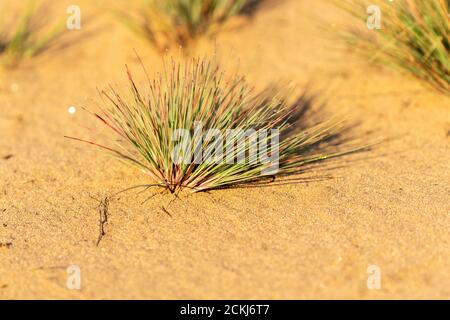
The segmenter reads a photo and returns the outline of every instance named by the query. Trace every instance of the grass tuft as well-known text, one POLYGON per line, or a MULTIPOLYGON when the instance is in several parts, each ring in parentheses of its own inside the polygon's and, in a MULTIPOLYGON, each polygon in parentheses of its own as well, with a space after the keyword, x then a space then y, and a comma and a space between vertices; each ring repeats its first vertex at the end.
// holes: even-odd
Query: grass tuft
POLYGON ((118 15, 125 24, 133 31, 152 43, 152 45, 162 52, 175 46, 188 47, 198 36, 214 34, 225 21, 232 16, 241 13, 255 7, 261 0, 168 0, 164 1, 152 0, 140 0, 140 8, 133 13, 125 14, 121 12, 118 15))
MULTIPOLYGON (((26 0, 24 5, 20 5, 17 14, 16 18, 12 19, 5 17, 6 11, 1 12, 0 19, 0 59, 4 66, 11 67, 15 66, 23 59, 35 56, 50 48, 58 37, 64 30, 64 26, 60 24, 52 28, 47 28, 47 24, 44 22, 45 16, 44 7, 38 6, 34 0, 26 0)), ((8 9, 8 15, 12 14, 8 9)))
POLYGON ((100 147, 119 159, 136 167, 146 174, 152 183, 174 192, 186 189, 193 192, 258 181, 265 178, 302 172, 311 164, 359 150, 363 148, 348 148, 343 151, 334 143, 329 142, 343 130, 342 122, 331 120, 308 126, 304 125, 302 100, 290 105, 282 91, 271 89, 255 94, 241 76, 226 77, 216 64, 207 60, 194 59, 189 62, 166 64, 165 72, 153 79, 148 78, 147 89, 139 88, 129 72, 130 94, 122 97, 113 88, 102 92, 108 107, 93 115, 118 136, 118 147, 108 146, 94 142, 73 138, 100 147), (176 135, 180 128, 190 135, 176 135))
MULTIPOLYGON (((348 43, 356 48, 358 52, 376 62, 388 65, 414 77, 445 94, 450 96, 450 0, 397 0, 393 1, 380 1, 376 4, 381 8, 381 29, 363 32, 353 27, 346 28, 342 34, 348 43)), ((370 2, 354 0, 338 1, 334 0, 336 4, 361 21, 361 26, 365 26, 368 15, 366 9, 370 2)))

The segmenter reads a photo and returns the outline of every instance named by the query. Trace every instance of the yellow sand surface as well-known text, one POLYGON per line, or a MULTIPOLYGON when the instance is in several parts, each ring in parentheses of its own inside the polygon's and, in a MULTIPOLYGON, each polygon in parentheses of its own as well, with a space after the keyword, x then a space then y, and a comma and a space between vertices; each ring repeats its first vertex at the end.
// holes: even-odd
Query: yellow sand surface
MULTIPOLYGON (((332 166, 316 166, 294 183, 283 179, 263 187, 219 190, 176 197, 152 188, 140 194, 136 189, 110 201, 104 236, 98 245, 99 225, 98 201, 125 188, 150 182, 139 172, 113 160, 96 148, 63 138, 67 135, 109 143, 112 134, 82 108, 94 109, 101 102, 97 90, 110 84, 127 91, 125 64, 139 77, 141 70, 133 49, 138 51, 150 73, 161 69, 162 58, 144 41, 132 33, 107 12, 109 1, 78 0, 86 23, 65 49, 42 54, 19 68, 0 72, 0 299, 27 298, 102 299, 107 298, 234 299, 413 298, 450 298, 450 101, 412 79, 383 68, 372 67, 342 47, 325 29, 343 18, 340 12, 325 1, 285 0, 263 7, 250 19, 236 18, 212 41, 200 40, 194 55, 215 55, 224 68, 245 74, 248 81, 257 88, 288 81, 302 90, 309 83, 312 92, 325 102, 324 114, 346 116, 361 123, 351 134, 363 140, 386 139, 371 151, 342 158, 332 166), (69 290, 66 285, 69 265, 78 265, 81 272, 81 290, 69 290), (367 285, 369 266, 377 266, 381 273, 381 289, 371 291, 367 285), (66 110, 75 105, 78 111, 72 115, 66 110)), ((65 9, 72 1, 54 1, 52 12, 65 18, 65 9)))

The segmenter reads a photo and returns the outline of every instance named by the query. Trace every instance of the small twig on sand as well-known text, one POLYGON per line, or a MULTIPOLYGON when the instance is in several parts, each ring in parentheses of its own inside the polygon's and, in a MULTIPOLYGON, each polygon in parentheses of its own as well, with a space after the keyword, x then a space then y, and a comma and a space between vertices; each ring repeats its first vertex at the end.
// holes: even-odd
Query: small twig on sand
POLYGON ((168 216, 172 218, 172 216, 170 212, 163 206, 161 207, 164 213, 165 212, 168 216))
POLYGON ((6 247, 4 248, 10 249, 13 245, 13 243, 11 242, 4 242, 6 243, 0 242, 0 248, 6 247))
POLYGON ((100 201, 99 208, 98 206, 99 216, 99 235, 96 244, 97 247, 105 234, 104 225, 108 222, 108 218, 109 198, 105 196, 104 200, 100 201))
MULTIPOLYGON (((167 208, 168 208, 169 208, 172 203, 177 199, 181 199, 180 198, 177 193, 173 193, 174 196, 172 200, 168 203, 167 208)), ((165 212, 168 216, 172 217, 171 213, 166 209, 166 207, 162 206, 161 209, 162 207, 163 212, 165 212)))

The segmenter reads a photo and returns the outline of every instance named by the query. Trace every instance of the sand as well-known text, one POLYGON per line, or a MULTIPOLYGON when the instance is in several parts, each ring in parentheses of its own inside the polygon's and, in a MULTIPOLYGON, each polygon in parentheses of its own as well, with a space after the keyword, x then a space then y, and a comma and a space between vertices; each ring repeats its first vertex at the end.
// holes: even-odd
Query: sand
MULTIPOLYGON (((259 88, 274 82, 288 80, 301 87, 313 81, 316 95, 327 95, 326 114, 346 114, 362 123, 352 134, 364 140, 388 139, 372 151, 343 158, 339 164, 325 171, 334 179, 309 179, 325 175, 320 166, 303 176, 306 181, 259 188, 230 189, 175 197, 152 189, 140 194, 131 190, 110 202, 104 236, 98 245, 99 225, 98 200, 128 187, 149 182, 142 174, 109 158, 95 148, 65 139, 64 134, 106 142, 111 135, 86 113, 81 111, 82 106, 94 108, 100 101, 96 90, 110 84, 126 89, 125 63, 138 74, 140 69, 132 48, 139 52, 150 71, 161 69, 161 58, 146 44, 91 1, 79 0, 83 15, 95 17, 81 32, 82 37, 66 49, 45 54, 0 77, 0 299, 117 299, 121 298, 182 299, 319 299, 450 298, 450 205, 449 168, 450 124, 449 99, 423 87, 414 80, 382 68, 374 68, 345 51, 335 49, 339 41, 330 39, 321 28, 342 19, 339 12, 324 1, 285 0, 272 7, 263 8, 249 21, 235 21, 216 38, 216 45, 207 41, 199 42, 198 55, 216 51, 221 64, 245 74, 249 82, 259 88), (70 290, 66 285, 69 265, 78 265, 81 272, 81 290, 70 290), (373 290, 367 288, 368 268, 374 265, 381 271, 381 288, 373 290), (67 111, 70 106, 77 106, 77 112, 72 115, 67 111)), ((71 1, 61 0, 54 8, 61 13, 71 1)))

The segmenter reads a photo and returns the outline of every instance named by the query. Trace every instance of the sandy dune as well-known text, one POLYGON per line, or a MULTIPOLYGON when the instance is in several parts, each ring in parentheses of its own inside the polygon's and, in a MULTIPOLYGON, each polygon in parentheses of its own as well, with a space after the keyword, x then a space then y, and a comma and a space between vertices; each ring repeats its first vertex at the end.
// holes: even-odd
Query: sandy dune
MULTIPOLYGON (((136 171, 112 160, 94 148, 65 139, 65 135, 108 141, 109 131, 86 130, 100 127, 80 106, 95 107, 100 100, 96 91, 109 83, 126 88, 125 62, 139 75, 139 64, 132 51, 135 47, 151 71, 161 69, 161 58, 144 42, 138 39, 92 1, 79 0, 84 15, 98 17, 81 32, 91 33, 64 50, 45 54, 15 70, 0 75, 0 298, 101 298, 290 298, 450 298, 450 171, 450 100, 421 86, 417 82, 387 70, 374 68, 337 48, 339 42, 330 40, 321 28, 341 18, 338 12, 323 1, 288 0, 269 8, 262 8, 251 21, 234 21, 216 39, 217 55, 223 66, 244 73, 253 85, 262 87, 274 82, 290 80, 300 88, 312 81, 315 94, 327 96, 326 114, 344 114, 362 123, 352 134, 363 139, 389 139, 370 152, 346 157, 325 170, 320 166, 302 176, 303 183, 279 183, 262 188, 230 189, 175 197, 169 194, 156 194, 158 189, 139 194, 131 190, 110 202, 104 239, 96 246, 99 229, 98 200, 122 189, 149 182, 136 171), (66 268, 74 263, 81 269, 81 290, 68 290, 66 268), (381 290, 369 290, 366 283, 370 264, 381 269, 381 290), (79 109, 73 116, 68 113, 67 108, 73 105, 79 109), (334 179, 313 179, 331 174, 334 179)), ((199 43, 198 54, 214 53, 214 44, 199 43)), ((54 11, 63 13, 70 1, 59 0, 54 11)))

